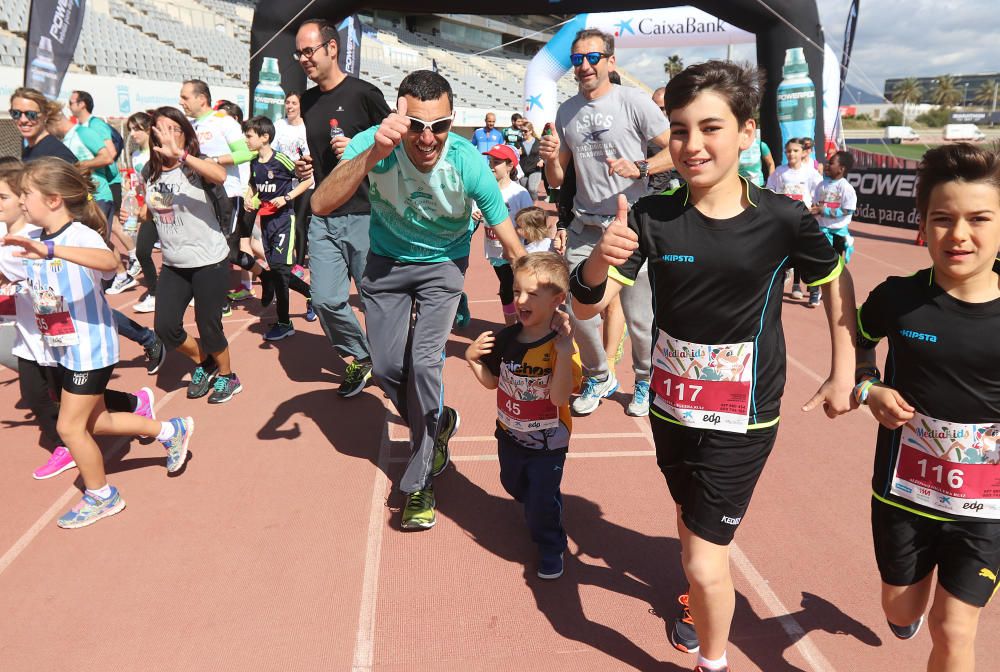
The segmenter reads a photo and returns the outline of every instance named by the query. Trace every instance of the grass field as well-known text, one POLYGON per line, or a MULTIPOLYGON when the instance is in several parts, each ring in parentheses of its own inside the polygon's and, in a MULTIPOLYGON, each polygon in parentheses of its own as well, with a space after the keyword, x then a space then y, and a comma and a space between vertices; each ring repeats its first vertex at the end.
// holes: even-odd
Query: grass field
POLYGON ((894 156, 901 158, 913 160, 919 160, 927 150, 931 148, 931 145, 923 144, 866 144, 864 145, 854 145, 853 147, 860 150, 869 152, 894 156))

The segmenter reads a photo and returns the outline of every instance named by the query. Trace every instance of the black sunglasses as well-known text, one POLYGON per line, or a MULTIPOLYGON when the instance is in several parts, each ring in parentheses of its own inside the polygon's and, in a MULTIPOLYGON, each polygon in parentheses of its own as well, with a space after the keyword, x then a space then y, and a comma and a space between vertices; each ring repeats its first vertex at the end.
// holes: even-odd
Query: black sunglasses
POLYGON ((409 130, 410 132, 422 134, 425 129, 430 129, 433 134, 439 134, 448 131, 453 122, 453 116, 446 117, 431 121, 422 120, 411 116, 406 116, 411 122, 409 130))
POLYGON ((585 58, 591 66, 596 66, 602 58, 610 57, 610 54, 599 52, 590 52, 585 54, 581 53, 572 53, 570 56, 571 63, 574 67, 578 67, 582 65, 585 58))
POLYGON ((14 109, 10 109, 9 114, 12 119, 16 121, 21 119, 22 115, 32 122, 37 121, 42 112, 30 110, 25 111, 14 109))

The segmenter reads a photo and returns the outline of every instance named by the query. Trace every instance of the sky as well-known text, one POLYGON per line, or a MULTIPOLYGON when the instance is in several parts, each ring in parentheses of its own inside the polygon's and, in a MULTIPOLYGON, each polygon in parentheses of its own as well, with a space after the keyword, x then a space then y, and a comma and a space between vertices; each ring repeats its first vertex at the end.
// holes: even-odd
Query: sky
MULTIPOLYGON (((869 92, 882 94, 884 79, 896 77, 970 74, 1000 72, 1000 14, 996 0, 891 0, 860 0, 860 12, 848 82, 869 92)), ((653 88, 663 84, 663 63, 671 54, 678 53, 686 63, 726 56, 726 45, 717 47, 636 50, 620 50, 617 55, 618 63, 631 74, 653 88)), ((826 39, 839 58, 850 0, 817 0, 826 39)), ((734 59, 755 61, 755 46, 749 44, 734 46, 734 59)))

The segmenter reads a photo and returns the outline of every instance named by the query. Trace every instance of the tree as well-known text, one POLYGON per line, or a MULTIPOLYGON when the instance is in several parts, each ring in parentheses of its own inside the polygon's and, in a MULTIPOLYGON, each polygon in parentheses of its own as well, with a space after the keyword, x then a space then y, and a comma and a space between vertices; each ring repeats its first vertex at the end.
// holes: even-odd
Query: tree
POLYGON ((682 58, 677 54, 672 54, 664 64, 664 70, 668 80, 672 78, 684 70, 684 64, 682 58))
POLYGON ((945 75, 937 79, 936 85, 931 95, 933 102, 943 107, 948 107, 956 105, 963 102, 963 90, 958 87, 953 76, 945 75))
POLYGON ((905 124, 906 113, 906 106, 911 102, 919 102, 923 95, 923 90, 915 78, 906 78, 897 83, 893 89, 892 94, 892 101, 902 107, 901 119, 900 124, 905 124))
POLYGON ((991 107, 995 100, 999 88, 997 80, 987 80, 980 85, 975 94, 973 101, 987 109, 991 107))

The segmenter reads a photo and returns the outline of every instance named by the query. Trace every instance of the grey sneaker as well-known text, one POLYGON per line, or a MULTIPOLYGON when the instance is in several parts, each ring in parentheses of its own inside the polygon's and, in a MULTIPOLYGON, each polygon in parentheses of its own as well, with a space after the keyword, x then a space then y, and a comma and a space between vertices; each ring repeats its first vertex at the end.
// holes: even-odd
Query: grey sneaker
POLYGON ((154 344, 148 348, 144 348, 147 374, 152 375, 156 374, 161 367, 166 355, 166 350, 162 341, 158 337, 154 344))
POLYGON ((585 378, 581 394, 572 402, 572 411, 578 415, 588 415, 598 408, 601 399, 610 397, 618 389, 619 384, 613 372, 609 372, 607 379, 602 381, 592 377, 585 378))
POLYGON ((123 277, 116 277, 111 286, 104 292, 109 295, 116 295, 125 291, 138 285, 138 281, 126 273, 123 277))
POLYGON ((161 442, 167 451, 167 473, 175 473, 183 466, 188 454, 188 445, 195 428, 194 420, 190 417, 182 418, 176 417, 168 421, 173 425, 175 432, 172 438, 161 442))
POLYGON ((431 477, 437 477, 446 469, 450 461, 449 440, 457 431, 460 425, 460 416, 454 408, 444 406, 439 421, 438 432, 435 442, 431 477))
POLYGON ((137 259, 132 261, 127 271, 128 275, 133 278, 137 278, 142 272, 142 267, 137 259))
POLYGON ((232 373, 227 376, 223 375, 217 375, 214 380, 212 392, 208 399, 208 403, 213 404, 219 404, 227 402, 243 390, 242 386, 239 379, 235 373, 232 373))
POLYGON ((208 394, 212 388, 212 384, 216 376, 218 369, 214 362, 207 369, 201 365, 197 366, 192 375, 191 381, 188 386, 187 391, 187 398, 191 399, 200 398, 208 394))
POLYGON ((640 380, 636 382, 633 397, 627 409, 628 416, 642 417, 647 416, 649 412, 649 386, 650 384, 648 380, 640 380))
POLYGON ((356 360, 347 365, 343 380, 338 390, 337 394, 342 397, 347 398, 352 397, 361 392, 372 375, 372 366, 371 362, 359 362, 356 360))

